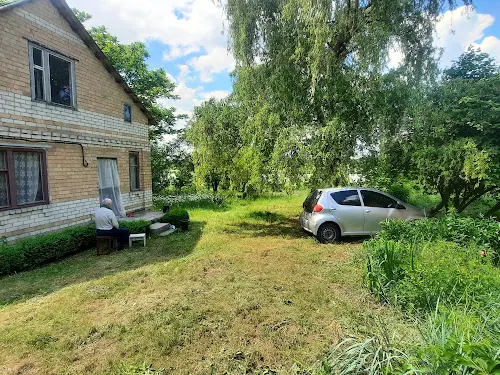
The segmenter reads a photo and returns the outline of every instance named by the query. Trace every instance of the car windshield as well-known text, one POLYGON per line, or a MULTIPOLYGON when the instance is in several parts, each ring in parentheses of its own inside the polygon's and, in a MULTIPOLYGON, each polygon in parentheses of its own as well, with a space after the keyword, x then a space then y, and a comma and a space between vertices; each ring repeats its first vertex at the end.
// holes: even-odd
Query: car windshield
POLYGON ((303 204, 304 211, 310 213, 312 213, 315 205, 316 205, 318 201, 321 196, 322 192, 318 190, 313 190, 310 194, 306 199, 303 204))

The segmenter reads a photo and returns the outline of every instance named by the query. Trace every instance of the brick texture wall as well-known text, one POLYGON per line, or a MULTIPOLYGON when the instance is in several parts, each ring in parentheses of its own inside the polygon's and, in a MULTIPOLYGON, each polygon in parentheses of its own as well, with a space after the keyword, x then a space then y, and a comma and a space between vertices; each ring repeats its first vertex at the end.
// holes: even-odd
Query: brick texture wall
POLYGON ((127 211, 132 211, 152 207, 150 156, 147 117, 118 84, 52 4, 49 0, 34 0, 0 14, 0 142, 13 144, 50 145, 46 150, 50 204, 21 209, 0 211, 0 236, 12 240, 89 221, 99 204, 97 162, 98 158, 113 158, 117 160, 123 202, 127 211), (74 110, 31 100, 28 44, 28 40, 37 42, 60 53, 75 58, 75 66, 78 109, 74 110), (129 167, 129 152, 139 152, 141 191, 130 192, 129 167), (129 104, 132 109, 132 124, 123 120, 123 104, 129 104), (61 144, 60 141, 78 143, 83 145, 88 168, 83 166, 81 147, 77 144, 61 144))

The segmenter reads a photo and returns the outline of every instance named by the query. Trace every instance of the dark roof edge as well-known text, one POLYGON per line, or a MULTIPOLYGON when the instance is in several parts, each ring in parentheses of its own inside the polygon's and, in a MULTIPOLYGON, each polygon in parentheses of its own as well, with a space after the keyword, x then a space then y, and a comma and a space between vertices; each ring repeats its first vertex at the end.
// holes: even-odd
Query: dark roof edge
MULTIPOLYGON (((149 124, 154 124, 155 120, 147 109, 138 97, 128 85, 120 74, 112 64, 107 57, 87 31, 83 25, 74 14, 72 10, 64 0, 50 0, 52 4, 56 7, 62 16, 67 20, 71 27, 82 39, 91 50, 97 59, 99 59, 109 73, 113 76, 115 80, 132 99, 135 104, 139 106, 142 112, 147 116, 149 124)), ((19 1, 0 7, 0 12, 4 11, 31 1, 33 0, 19 0, 19 1)))
POLYGON ((5 11, 10 9, 28 2, 33 1, 31 0, 17 0, 19 1, 14 1, 5 5, 0 5, 0 12, 5 11))

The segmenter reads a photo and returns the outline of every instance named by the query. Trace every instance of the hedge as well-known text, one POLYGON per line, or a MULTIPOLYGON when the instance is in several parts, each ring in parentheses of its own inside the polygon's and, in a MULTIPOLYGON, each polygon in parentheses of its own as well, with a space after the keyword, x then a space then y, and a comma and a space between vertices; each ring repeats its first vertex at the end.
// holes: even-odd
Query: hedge
POLYGON ((180 227, 181 225, 181 221, 188 220, 189 220, 189 215, 187 210, 180 208, 174 208, 170 210, 164 215, 163 216, 160 221, 164 223, 168 223, 172 224, 176 227, 180 227))
MULTIPOLYGON (((0 245, 0 275, 6 275, 34 268, 45 263, 59 259, 68 255, 84 251, 95 246, 96 242, 96 232, 94 223, 89 225, 72 227, 56 232, 25 238, 12 245, 0 245)), ((131 233, 145 233, 149 234, 151 224, 147 221, 134 221, 132 222, 120 222, 120 227, 129 229, 131 233)))

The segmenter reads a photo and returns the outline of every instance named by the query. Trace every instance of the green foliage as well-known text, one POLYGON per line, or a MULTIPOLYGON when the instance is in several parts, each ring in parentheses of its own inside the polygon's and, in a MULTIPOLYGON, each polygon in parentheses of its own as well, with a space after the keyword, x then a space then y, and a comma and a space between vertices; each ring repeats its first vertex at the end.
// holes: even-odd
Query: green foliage
POLYGON ((79 21, 83 23, 91 19, 92 17, 90 14, 84 11, 81 11, 76 8, 72 8, 72 10, 75 15, 79 21))
POLYGON ((83 251, 95 246, 96 234, 94 225, 88 225, 86 226, 72 227, 59 232, 52 233, 26 238, 21 240, 13 245, 4 245, 0 246, 0 275, 5 275, 30 269, 45 263, 59 259, 67 255, 83 251))
POLYGON ((483 195, 500 190, 500 146, 496 140, 500 138, 500 118, 499 114, 500 92, 500 77, 499 68, 488 55, 471 48, 448 69, 444 71, 443 78, 437 85, 430 85, 414 88, 413 101, 403 103, 409 120, 396 122, 393 128, 385 128, 379 150, 369 157, 361 164, 368 173, 379 178, 394 179, 401 176, 418 181, 429 194, 439 193, 440 200, 430 213, 435 214, 444 207, 447 211, 451 205, 460 213, 483 195))
POLYGON ((149 235, 150 231, 150 227, 151 225, 150 221, 144 220, 136 220, 132 221, 121 221, 119 222, 120 228, 125 228, 129 230, 131 234, 147 233, 145 235, 149 235))
POLYGON ((405 353, 391 345, 387 338, 369 337, 363 341, 359 341, 352 338, 346 339, 334 347, 327 359, 323 360, 319 367, 310 372, 297 372, 297 374, 326 375, 354 375, 365 374, 369 375, 396 374, 403 373, 404 367, 409 359, 405 353))
POLYGON ((180 194, 178 195, 171 195, 167 196, 155 195, 153 197, 153 202, 156 208, 160 210, 166 205, 170 206, 172 208, 180 207, 185 209, 190 208, 195 208, 216 209, 223 208, 225 203, 225 199, 219 195, 205 194, 180 194))
POLYGON ((185 187, 192 186, 194 168, 191 155, 188 151, 182 136, 178 136, 175 140, 168 142, 152 142, 151 147, 151 166, 153 189, 153 194, 161 194, 167 189, 171 188, 179 192, 185 187))
POLYGON ((170 209, 162 218, 160 222, 173 224, 174 226, 178 228, 181 226, 181 222, 184 221, 189 220, 189 215, 187 210, 180 208, 172 208, 174 209, 170 209))
POLYGON ((105 372, 104 375, 166 375, 165 371, 162 369, 154 369, 152 365, 146 365, 145 363, 141 365, 121 365, 116 369, 109 372, 105 372))
POLYGON ((427 318, 423 331, 424 345, 418 350, 413 371, 424 374, 442 375, 455 374, 500 374, 500 304, 496 303, 489 303, 479 312, 473 311, 469 308, 451 309, 441 306, 427 318))
MULTIPOLYGON (((196 186, 202 190, 207 186, 215 192, 219 190, 219 185, 231 180, 235 172, 233 165, 238 165, 238 158, 242 156, 240 150, 242 146, 238 126, 241 122, 242 114, 239 108, 231 99, 216 100, 212 99, 195 108, 194 115, 187 131, 187 137, 194 147, 193 158, 195 168, 196 186)), ((241 170, 237 170, 237 174, 246 173, 241 170)))

